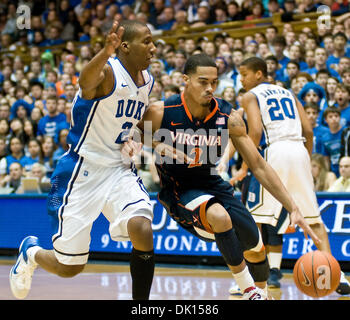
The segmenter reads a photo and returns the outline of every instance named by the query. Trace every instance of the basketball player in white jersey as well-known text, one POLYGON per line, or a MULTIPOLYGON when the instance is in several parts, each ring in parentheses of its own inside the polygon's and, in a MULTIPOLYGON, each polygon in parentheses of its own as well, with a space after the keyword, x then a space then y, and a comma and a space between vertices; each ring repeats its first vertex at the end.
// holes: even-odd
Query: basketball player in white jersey
POLYGON ((46 250, 40 247, 38 239, 32 236, 25 238, 21 244, 17 261, 10 273, 10 284, 14 296, 21 299, 26 297, 30 289, 32 274, 39 264, 43 269, 62 277, 73 277, 82 271, 88 260, 91 228, 101 211, 109 221, 109 231, 112 239, 118 241, 131 241, 133 246, 130 261, 130 269, 132 280, 132 299, 148 300, 153 279, 154 269, 153 236, 151 225, 153 214, 149 196, 140 179, 135 173, 132 162, 127 163, 123 160, 121 152, 123 145, 131 131, 141 119, 148 105, 148 98, 154 81, 147 69, 156 50, 152 40, 151 32, 146 25, 135 21, 124 21, 119 25, 116 21, 106 38, 104 48, 87 64, 81 72, 79 80, 79 91, 73 101, 71 127, 67 138, 71 148, 60 160, 51 180, 52 186, 48 199, 48 212, 55 219, 56 229, 52 238, 54 250, 46 250))
MULTIPOLYGON (((240 67, 240 71, 242 84, 247 93, 243 96, 242 105, 247 116, 248 128, 249 135, 260 150, 265 159, 277 173, 303 214, 305 219, 321 241, 317 246, 319 250, 331 253, 328 236, 318 208, 317 199, 313 189, 313 180, 311 172, 311 157, 313 145, 313 131, 302 105, 290 91, 279 86, 268 83, 267 78, 267 69, 265 61, 259 58, 254 57, 244 60, 240 67)), ((258 225, 262 224, 276 226, 279 220, 283 205, 275 199, 253 176, 249 184, 246 205, 258 225)), ((288 215, 285 215, 283 223, 278 225, 278 231, 281 235, 281 241, 279 245, 269 245, 269 262, 276 268, 280 268, 282 257, 282 234, 289 231, 288 227, 290 223, 288 215)), ((247 174, 247 166, 244 164, 235 178, 240 179, 247 174)), ((342 283, 347 286, 345 278, 342 274, 342 283)), ((336 292, 341 293, 340 287, 336 292)))

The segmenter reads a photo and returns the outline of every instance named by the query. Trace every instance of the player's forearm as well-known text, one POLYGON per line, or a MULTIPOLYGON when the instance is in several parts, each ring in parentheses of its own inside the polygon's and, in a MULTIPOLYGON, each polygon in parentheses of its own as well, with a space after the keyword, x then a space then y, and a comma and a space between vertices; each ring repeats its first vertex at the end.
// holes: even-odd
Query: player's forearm
POLYGON ((79 85, 83 90, 87 90, 96 88, 100 84, 104 77, 103 69, 107 62, 110 56, 106 52, 103 48, 98 54, 94 56, 92 60, 84 67, 80 74, 79 81, 79 85))

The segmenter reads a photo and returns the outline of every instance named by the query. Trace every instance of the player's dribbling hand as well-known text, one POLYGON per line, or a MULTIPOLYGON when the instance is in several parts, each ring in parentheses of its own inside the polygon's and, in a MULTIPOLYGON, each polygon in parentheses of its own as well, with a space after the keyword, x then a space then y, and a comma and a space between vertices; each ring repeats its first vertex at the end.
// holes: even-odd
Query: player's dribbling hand
POLYGON ((121 27, 118 28, 119 24, 118 21, 114 21, 113 25, 106 38, 104 49, 109 56, 110 56, 115 53, 115 51, 120 45, 122 41, 122 37, 124 33, 124 29, 125 28, 121 27))
POLYGON ((312 239, 315 245, 318 246, 321 242, 321 241, 314 232, 304 218, 300 212, 298 208, 297 208, 291 212, 290 213, 290 227, 295 227, 295 225, 298 225, 302 230, 303 228, 305 238, 307 239, 309 234, 312 239))

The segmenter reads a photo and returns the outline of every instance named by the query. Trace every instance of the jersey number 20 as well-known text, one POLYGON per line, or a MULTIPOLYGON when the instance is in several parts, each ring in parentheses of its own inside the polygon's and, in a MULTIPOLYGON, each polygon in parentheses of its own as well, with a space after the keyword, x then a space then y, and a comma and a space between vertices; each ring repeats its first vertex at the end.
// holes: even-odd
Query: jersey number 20
POLYGON ((295 119, 295 113, 292 100, 289 98, 283 98, 279 100, 275 98, 271 98, 267 100, 268 111, 272 121, 277 120, 283 120, 286 118, 295 119))

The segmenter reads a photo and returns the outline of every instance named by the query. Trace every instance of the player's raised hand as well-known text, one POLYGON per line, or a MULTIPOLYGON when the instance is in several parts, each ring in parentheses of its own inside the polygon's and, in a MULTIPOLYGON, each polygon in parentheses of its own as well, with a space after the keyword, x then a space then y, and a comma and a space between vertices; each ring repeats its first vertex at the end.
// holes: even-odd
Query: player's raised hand
POLYGON ((113 25, 106 38, 105 44, 104 48, 108 55, 110 55, 114 54, 116 50, 120 45, 122 41, 122 37, 124 33, 124 29, 125 28, 121 27, 118 28, 119 24, 118 21, 114 21, 113 25))

